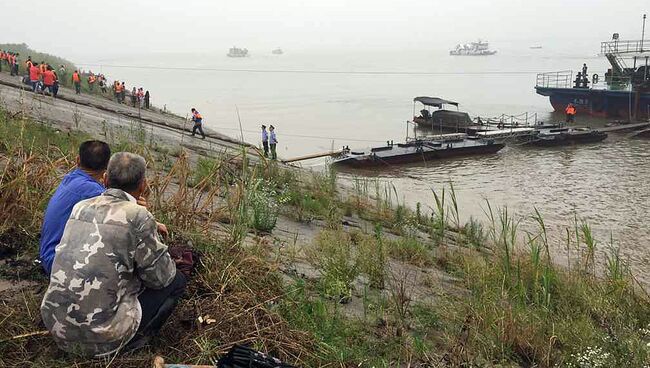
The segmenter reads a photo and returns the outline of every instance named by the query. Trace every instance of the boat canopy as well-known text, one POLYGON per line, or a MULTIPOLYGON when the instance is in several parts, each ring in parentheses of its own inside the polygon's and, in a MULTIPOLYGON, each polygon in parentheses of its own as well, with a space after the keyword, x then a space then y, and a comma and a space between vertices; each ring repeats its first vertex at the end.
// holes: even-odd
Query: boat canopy
POLYGON ((431 106, 439 108, 443 108, 442 107, 443 104, 447 104, 456 106, 460 105, 456 102, 450 101, 435 97, 431 97, 421 96, 422 97, 418 97, 414 98, 414 102, 419 102, 426 106, 431 106))

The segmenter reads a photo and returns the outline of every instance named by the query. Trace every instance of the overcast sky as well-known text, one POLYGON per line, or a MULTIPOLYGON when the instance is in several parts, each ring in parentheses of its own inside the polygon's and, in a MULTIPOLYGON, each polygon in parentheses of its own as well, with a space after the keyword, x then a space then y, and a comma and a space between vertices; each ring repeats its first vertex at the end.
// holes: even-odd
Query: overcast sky
POLYGON ((641 30, 641 14, 650 11, 650 0, 403 0, 203 0, 43 0, 21 1, 2 1, 3 19, 0 23, 0 42, 24 42, 36 49, 81 61, 91 61, 105 55, 156 52, 223 52, 225 48, 235 44, 242 47, 269 49, 278 46, 294 50, 351 48, 394 49, 424 48, 447 49, 459 43, 481 38, 503 43, 519 41, 529 44, 548 43, 591 43, 597 53, 597 41, 610 39, 612 32, 619 32, 624 39, 639 39, 641 30))

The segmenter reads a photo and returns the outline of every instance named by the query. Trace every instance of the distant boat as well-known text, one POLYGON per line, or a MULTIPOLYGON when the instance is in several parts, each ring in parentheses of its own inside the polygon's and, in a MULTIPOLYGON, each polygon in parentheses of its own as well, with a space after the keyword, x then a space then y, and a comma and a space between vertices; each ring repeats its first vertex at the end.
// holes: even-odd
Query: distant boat
POLYGON ((538 45, 536 46, 530 46, 530 49, 542 49, 543 47, 538 45))
POLYGON ((283 50, 282 49, 278 47, 279 48, 274 49, 272 52, 272 54, 277 55, 281 55, 283 54, 283 50))
POLYGON ((454 49, 449 52, 450 55, 457 56, 487 56, 496 54, 498 52, 495 50, 489 50, 489 45, 487 41, 481 41, 480 39, 476 42, 470 42, 472 43, 462 45, 458 44, 454 49))
POLYGON ((228 53, 227 56, 230 57, 246 57, 250 55, 248 55, 248 51, 246 48, 240 49, 242 48, 233 47, 231 48, 230 48, 228 53))

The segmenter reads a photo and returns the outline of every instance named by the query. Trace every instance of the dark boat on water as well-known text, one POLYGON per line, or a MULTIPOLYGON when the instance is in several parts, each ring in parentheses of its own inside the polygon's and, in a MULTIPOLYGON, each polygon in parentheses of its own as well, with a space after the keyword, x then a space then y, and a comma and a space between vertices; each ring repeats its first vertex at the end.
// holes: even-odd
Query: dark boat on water
POLYGON ((424 107, 420 112, 420 116, 414 116, 413 121, 420 127, 447 132, 455 132, 464 131, 474 125, 474 124, 468 113, 457 111, 460 103, 436 97, 431 97, 422 96, 414 98, 414 111, 417 102, 421 103, 424 107), (451 105, 456 107, 456 111, 445 109, 445 105, 451 105))
POLYGON ((535 89, 537 94, 548 97, 555 111, 563 113, 567 105, 571 103, 576 107, 578 114, 583 114, 602 117, 619 117, 631 120, 639 120, 650 117, 650 41, 642 36, 641 40, 621 40, 616 32, 611 41, 601 42, 601 54, 607 58, 611 66, 604 75, 595 74, 589 75, 587 66, 583 64, 582 71, 575 73, 568 71, 551 72, 538 74, 535 89))
POLYGON ((537 134, 525 143, 537 146, 558 146, 582 144, 599 142, 602 141, 608 137, 607 133, 587 128, 570 128, 565 127, 561 128, 540 129, 537 134))
POLYGON ((368 150, 356 151, 346 149, 338 156, 334 158, 332 165, 342 165, 354 167, 372 167, 411 163, 424 162, 447 158, 495 153, 502 149, 505 145, 492 140, 486 140, 469 137, 461 137, 457 135, 448 139, 433 140, 425 139, 415 139, 402 143, 387 142, 386 146, 375 147, 368 150))

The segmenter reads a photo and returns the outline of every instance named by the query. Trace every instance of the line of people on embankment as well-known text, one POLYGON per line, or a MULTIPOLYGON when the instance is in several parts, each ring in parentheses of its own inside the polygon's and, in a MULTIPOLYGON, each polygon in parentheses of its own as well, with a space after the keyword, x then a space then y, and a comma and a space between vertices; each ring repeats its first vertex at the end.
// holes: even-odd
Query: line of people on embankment
MULTIPOLYGON (((133 107, 138 107, 144 109, 149 109, 151 105, 150 104, 150 94, 149 90, 145 91, 143 87, 138 88, 134 87, 129 93, 130 105, 133 107)), ((125 82, 115 81, 112 87, 114 97, 117 103, 126 104, 127 88, 125 82)))
MULTIPOLYGON (((31 86, 33 92, 43 93, 47 90, 51 94, 56 97, 60 84, 65 84, 70 83, 78 96, 82 93, 82 85, 85 80, 89 92, 93 94, 97 87, 103 96, 108 94, 108 82, 106 76, 101 73, 96 74, 91 71, 85 72, 77 69, 69 76, 65 65, 60 65, 57 70, 51 65, 42 60, 40 63, 32 61, 31 55, 24 61, 24 67, 25 73, 23 78, 23 82, 31 86)), ((136 86, 129 92, 124 81, 115 81, 112 86, 112 90, 113 96, 118 103, 127 103, 127 96, 129 97, 131 106, 145 109, 149 109, 151 105, 150 101, 151 97, 149 90, 145 91, 143 87, 136 89, 136 86)), ((19 62, 18 58, 20 54, 4 50, 0 50, 0 73, 6 67, 9 71, 11 76, 19 76, 19 62)))
POLYGON ((18 75, 18 70, 19 68, 18 63, 18 59, 19 53, 16 53, 4 50, 0 50, 0 72, 2 72, 4 67, 7 67, 12 77, 18 75))

